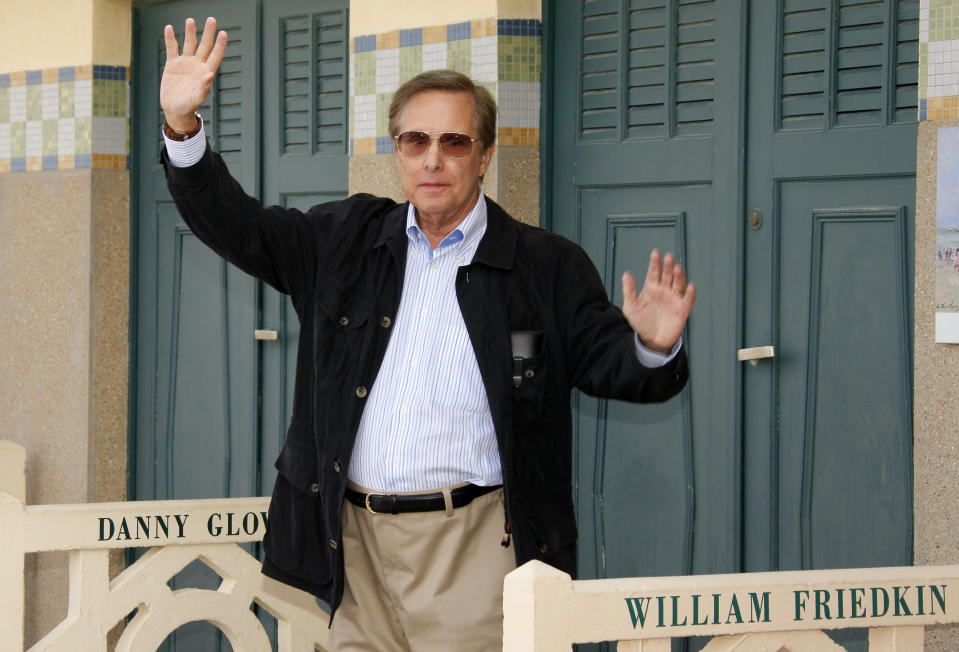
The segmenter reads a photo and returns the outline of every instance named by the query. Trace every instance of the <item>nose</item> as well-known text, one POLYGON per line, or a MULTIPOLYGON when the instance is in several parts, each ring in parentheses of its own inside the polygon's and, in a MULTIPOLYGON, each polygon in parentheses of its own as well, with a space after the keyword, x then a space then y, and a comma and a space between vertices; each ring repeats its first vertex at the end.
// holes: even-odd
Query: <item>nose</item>
POLYGON ((443 158, 440 149, 439 139, 434 137, 430 139, 429 145, 426 151, 423 155, 423 164, 427 169, 434 170, 441 168, 443 158))

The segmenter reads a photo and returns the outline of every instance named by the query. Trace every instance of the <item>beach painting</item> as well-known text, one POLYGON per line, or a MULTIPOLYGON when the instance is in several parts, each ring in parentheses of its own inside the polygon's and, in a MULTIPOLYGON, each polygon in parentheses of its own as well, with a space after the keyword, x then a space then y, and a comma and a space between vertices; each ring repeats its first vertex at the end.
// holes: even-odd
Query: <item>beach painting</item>
POLYGON ((938 129, 937 192, 936 221, 936 342, 959 343, 959 126, 938 129))

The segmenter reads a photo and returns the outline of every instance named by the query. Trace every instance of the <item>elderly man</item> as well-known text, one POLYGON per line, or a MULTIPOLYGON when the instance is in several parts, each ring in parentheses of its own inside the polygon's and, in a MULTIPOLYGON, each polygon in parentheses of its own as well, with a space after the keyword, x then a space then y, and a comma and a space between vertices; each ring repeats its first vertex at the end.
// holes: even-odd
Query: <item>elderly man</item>
POLYGON ((680 336, 696 296, 672 256, 652 252, 644 285, 638 296, 632 275, 623 275, 623 310, 610 304, 594 266, 578 246, 551 233, 516 222, 482 193, 480 183, 494 151, 496 106, 488 92, 457 72, 425 72, 399 87, 389 111, 398 171, 408 204, 363 194, 301 211, 260 205, 231 178, 221 158, 207 147, 196 108, 202 105, 228 40, 209 18, 199 44, 193 20, 187 20, 182 55, 171 26, 166 27, 167 60, 161 84, 168 186, 181 213, 196 235, 229 261, 290 296, 301 323, 292 420, 280 458, 265 541, 265 574, 318 595, 331 606, 337 650, 492 650, 502 645, 502 577, 518 564, 535 558, 575 573, 575 528, 571 490, 571 387, 600 396, 636 401, 664 401, 681 390, 688 376, 680 336))

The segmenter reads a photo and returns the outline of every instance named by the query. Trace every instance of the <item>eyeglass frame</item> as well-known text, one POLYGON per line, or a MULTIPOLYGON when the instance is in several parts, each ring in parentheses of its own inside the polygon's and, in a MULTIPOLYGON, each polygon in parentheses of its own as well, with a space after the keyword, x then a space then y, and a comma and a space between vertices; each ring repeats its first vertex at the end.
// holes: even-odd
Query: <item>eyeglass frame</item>
POLYGON ((408 154, 404 153, 399 146, 399 138, 408 133, 425 134, 430 138, 430 145, 436 139, 440 151, 446 156, 456 159, 467 158, 472 152, 472 144, 483 140, 480 138, 473 138, 466 134, 459 132, 441 131, 407 130, 392 137, 397 151, 404 156, 413 158, 421 156, 427 152, 429 147, 422 153, 418 155, 408 154), (444 135, 451 135, 466 137, 470 143, 470 151, 462 156, 456 156, 447 152, 440 140, 444 135))

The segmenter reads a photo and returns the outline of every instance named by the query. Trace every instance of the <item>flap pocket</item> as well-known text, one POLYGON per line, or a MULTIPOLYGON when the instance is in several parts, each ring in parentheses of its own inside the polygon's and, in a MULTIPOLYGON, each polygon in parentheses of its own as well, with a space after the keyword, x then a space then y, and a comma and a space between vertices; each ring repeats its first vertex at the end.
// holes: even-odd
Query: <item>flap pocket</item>
POLYGON ((373 311, 374 306, 373 302, 355 296, 337 283, 330 282, 319 289, 317 297, 317 304, 328 319, 341 329, 348 331, 361 327, 369 318, 373 311))
POLYGON ((274 465, 278 472, 296 489, 311 496, 318 496, 317 486, 318 478, 316 457, 312 439, 312 430, 300 424, 294 423, 289 427, 287 441, 283 448, 274 465))

